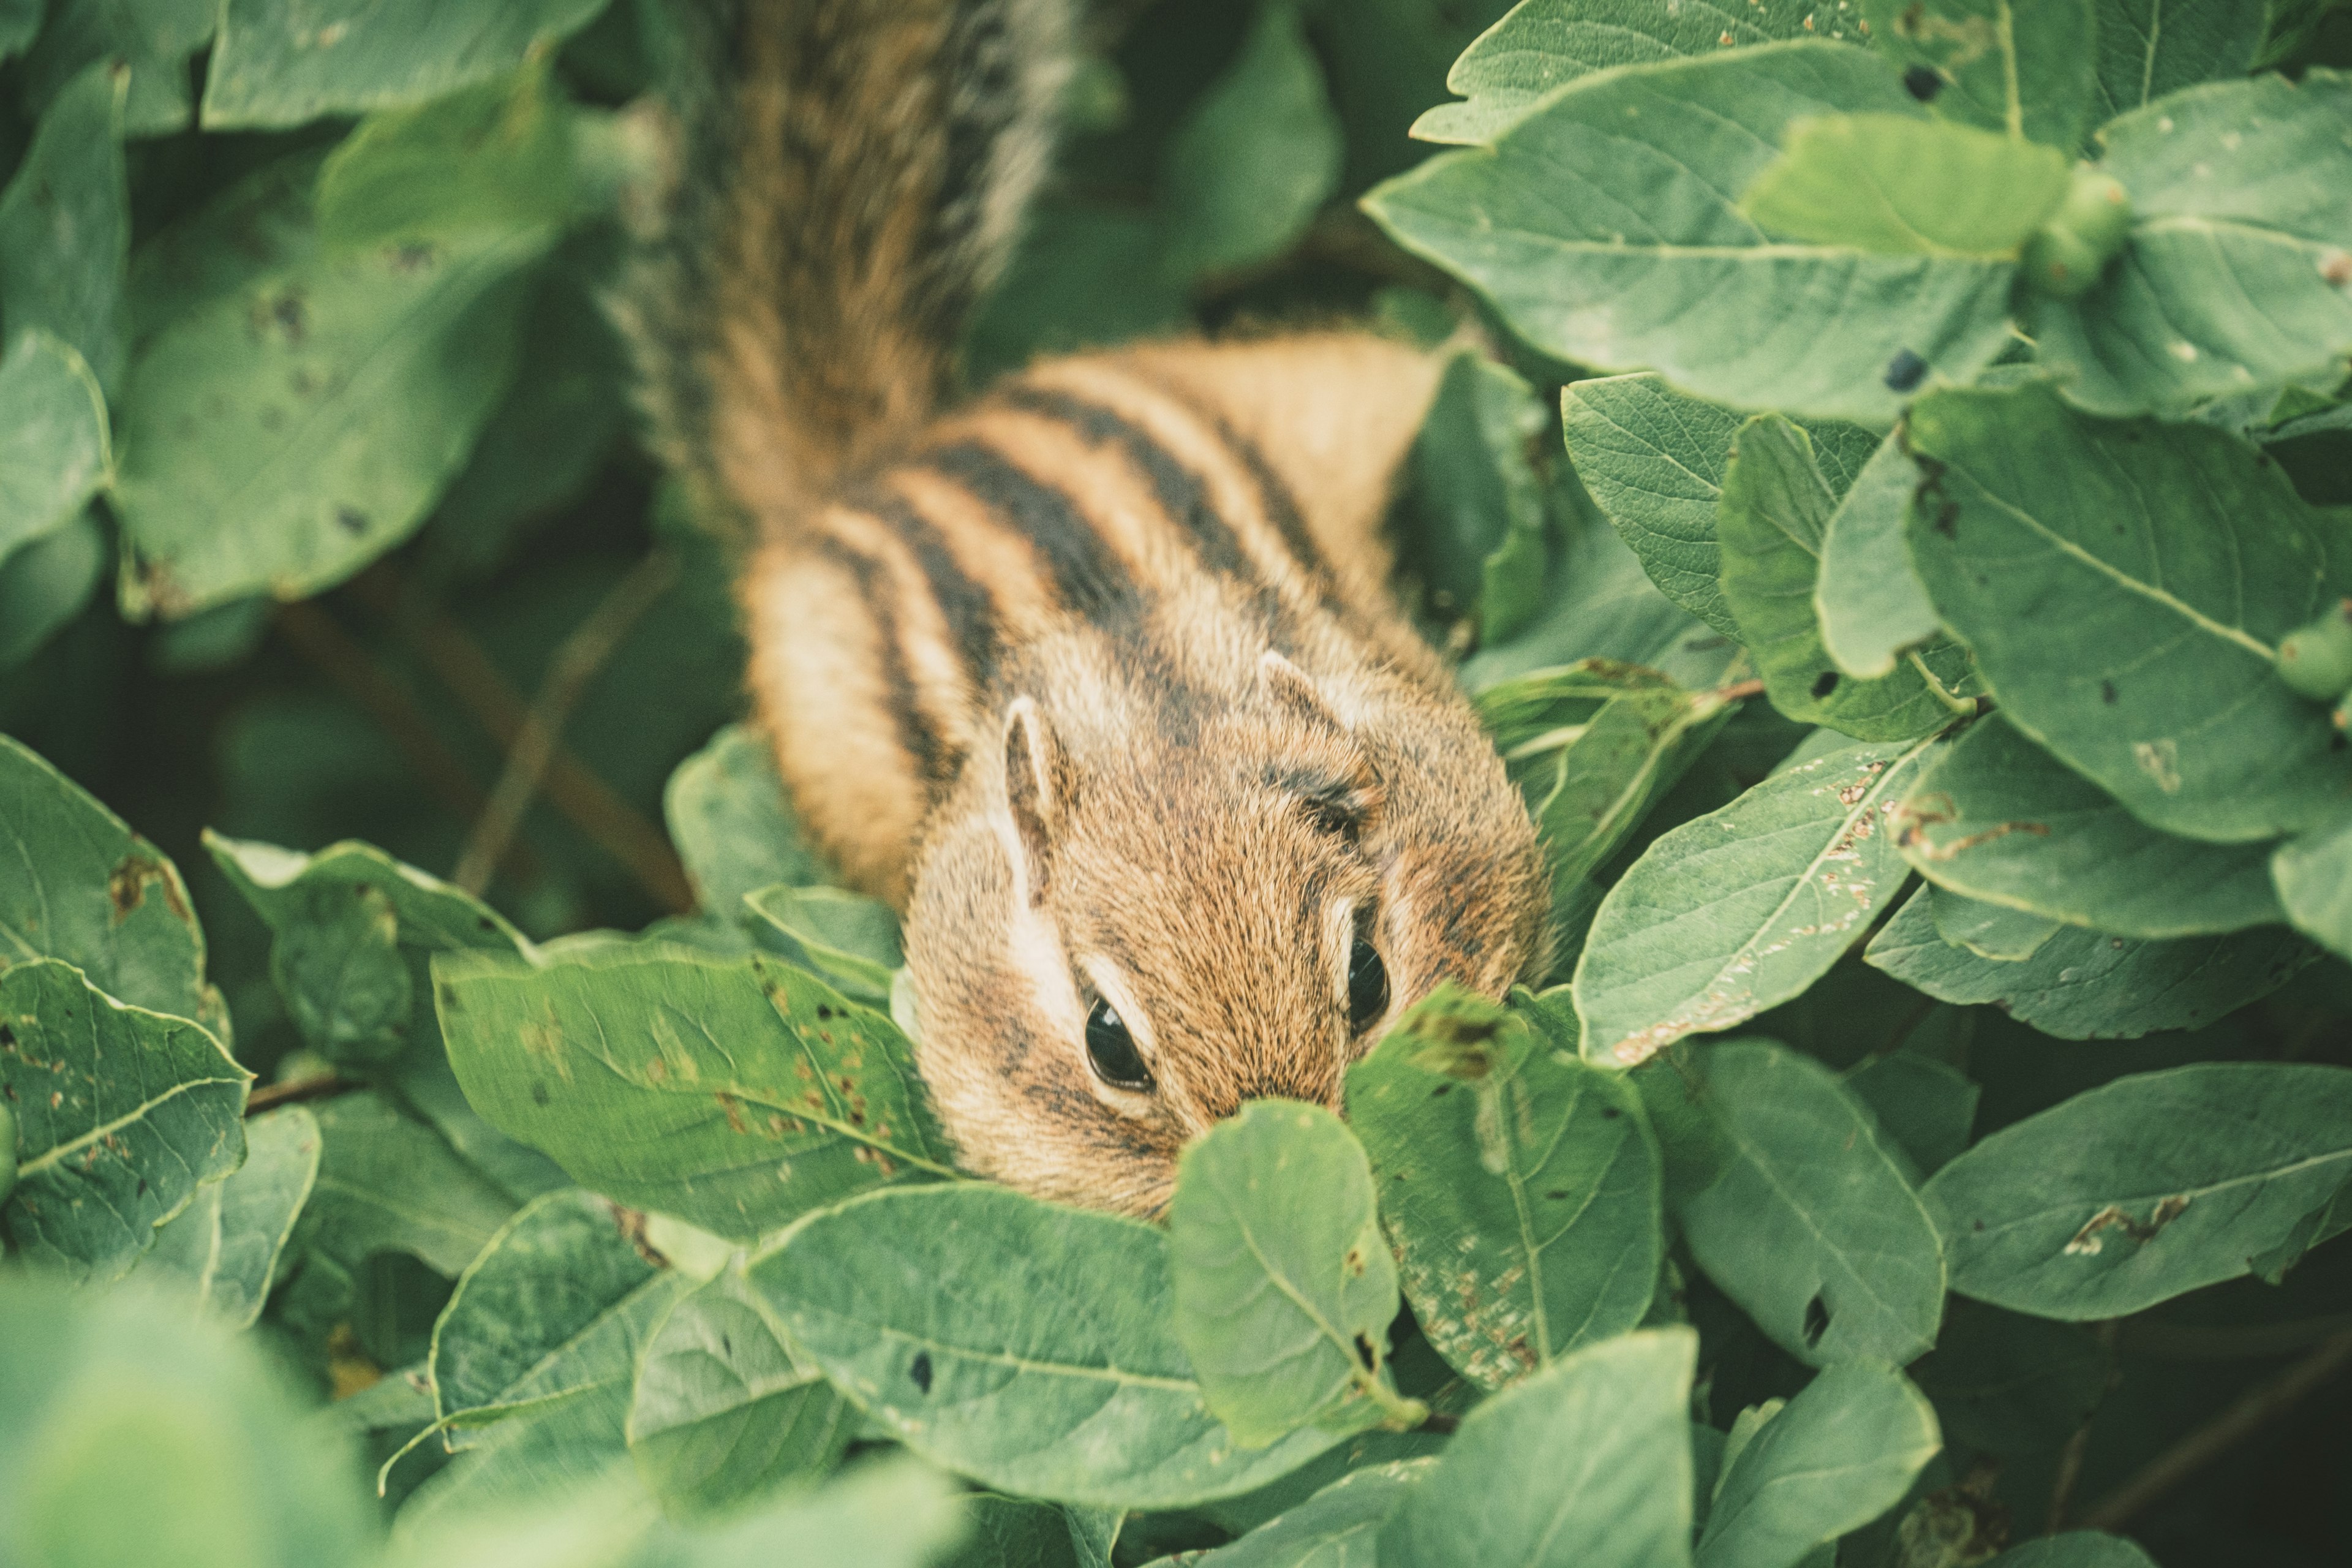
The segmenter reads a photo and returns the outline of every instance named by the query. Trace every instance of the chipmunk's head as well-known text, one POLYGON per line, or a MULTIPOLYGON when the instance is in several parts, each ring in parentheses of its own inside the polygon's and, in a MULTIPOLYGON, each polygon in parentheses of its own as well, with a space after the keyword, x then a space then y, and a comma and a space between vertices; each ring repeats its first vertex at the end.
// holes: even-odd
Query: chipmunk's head
POLYGON ((1549 891, 1526 811, 1469 710, 1403 684, 1327 691, 1288 660, 1270 652, 1255 661, 1237 699, 1066 693, 1013 700, 991 752, 974 755, 962 786, 971 810, 951 811, 919 860, 907 931, 923 1074, 967 1166, 1043 1197, 1145 1215, 1165 1206, 1181 1146, 1252 1098, 1287 1097, 1340 1108, 1345 1070, 1403 1009, 1446 979, 1496 997, 1539 955, 1549 891))

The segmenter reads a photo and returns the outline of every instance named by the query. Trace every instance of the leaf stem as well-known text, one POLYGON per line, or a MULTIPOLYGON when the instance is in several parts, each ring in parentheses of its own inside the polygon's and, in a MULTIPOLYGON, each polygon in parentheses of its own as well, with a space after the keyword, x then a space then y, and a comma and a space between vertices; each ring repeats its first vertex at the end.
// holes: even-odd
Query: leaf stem
POLYGON ((364 1088, 362 1083, 344 1078, 333 1071, 261 1086, 249 1093, 244 1114, 248 1118, 282 1105, 331 1098, 364 1088))

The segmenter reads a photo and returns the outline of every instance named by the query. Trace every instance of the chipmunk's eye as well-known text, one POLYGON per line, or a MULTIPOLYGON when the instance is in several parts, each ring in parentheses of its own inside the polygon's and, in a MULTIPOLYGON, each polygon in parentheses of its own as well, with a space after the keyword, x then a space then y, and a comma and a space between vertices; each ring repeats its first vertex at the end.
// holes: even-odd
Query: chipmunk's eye
POLYGON ((1134 1091, 1149 1090, 1153 1081, 1138 1051, 1129 1027, 1107 1000, 1097 999, 1087 1016, 1084 1033, 1089 1063, 1097 1076, 1113 1087, 1134 1091))
POLYGON ((1361 1034, 1384 1015, 1390 1001, 1390 990, 1383 962, 1372 943, 1360 935, 1351 947, 1348 980, 1351 1034, 1361 1034))

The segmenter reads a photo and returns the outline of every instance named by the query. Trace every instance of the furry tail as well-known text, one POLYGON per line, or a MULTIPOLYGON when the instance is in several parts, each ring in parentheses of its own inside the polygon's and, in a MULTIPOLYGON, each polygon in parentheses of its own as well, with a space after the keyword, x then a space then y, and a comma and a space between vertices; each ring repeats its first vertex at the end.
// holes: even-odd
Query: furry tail
POLYGON ((740 519, 768 537, 788 530, 841 474, 882 456, 926 419, 947 385, 956 338, 973 302, 999 269, 1049 157, 1051 119, 1065 69, 1066 0, 671 0, 680 29, 668 96, 676 119, 673 176, 623 303, 659 453, 688 480, 697 507, 714 519, 740 519))

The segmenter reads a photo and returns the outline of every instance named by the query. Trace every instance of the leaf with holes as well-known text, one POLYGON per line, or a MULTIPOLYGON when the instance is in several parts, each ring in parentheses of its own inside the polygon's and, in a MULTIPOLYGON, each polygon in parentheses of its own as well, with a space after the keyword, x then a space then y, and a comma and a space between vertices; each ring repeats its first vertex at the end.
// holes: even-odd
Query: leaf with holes
POLYGON ((1573 987, 1587 1059, 1633 1067, 1685 1035, 1728 1028, 1801 992, 1838 960, 1909 875, 1885 820, 1934 742, 1856 745, 1812 757, 1774 775, 1722 808, 1676 827, 1655 840, 1610 891, 1592 921, 1573 987))
POLYGON ((1940 1239, 1925 1206, 1870 1110, 1820 1062, 1765 1041, 1738 1041, 1698 1047, 1676 1062, 1651 1068, 1645 1097, 1664 1100, 1666 1114, 1656 1117, 1670 1167, 1682 1163, 1714 1172, 1706 1184, 1674 1201, 1675 1215, 1699 1267, 1785 1351, 1813 1366, 1860 1358, 1905 1364, 1933 1345, 1947 1283, 1940 1239))
POLYGON ((1689 393, 1738 405, 1884 424, 1927 374, 1965 384, 2007 341, 2007 298, 2014 264, 1964 257, 1874 254, 1853 247, 1776 242, 1737 207, 1738 195, 1771 163, 1792 121, 1811 116, 1857 112, 1925 116, 1891 67, 1864 49, 1803 41, 1623 68, 1574 79, 1486 146, 1444 154, 1374 189, 1362 205, 1398 243, 1469 283, 1528 342, 1555 357, 1608 371, 1653 368, 1689 393))
POLYGON ((889 1436, 935 1462, 988 1485, 1049 1500, 1135 1509, 1179 1507, 1246 1491, 1285 1474, 1331 1446, 1337 1434, 1310 1426, 1267 1447, 1247 1448, 1206 1410, 1202 1388, 1173 1331, 1166 1237, 1154 1227, 1117 1216, 1052 1205, 993 1185, 960 1184, 868 1194, 806 1217, 751 1264, 749 1277, 795 1343, 889 1436))
POLYGON ((1659 1152, 1633 1091, 1619 1075, 1586 1064, 1576 1055, 1573 1017, 1564 1004, 1517 993, 1507 1010, 1448 989, 1414 1006, 1348 1078, 1348 1111, 1368 1153, 1416 1322, 1447 1361, 1483 1389, 1499 1389, 1584 1344, 1624 1332, 1642 1321, 1655 1291, 1663 1247, 1659 1152))
POLYGON ((876 1186, 955 1174, 914 1068, 910 1046, 886 1016, 849 1001, 813 976, 761 955, 720 959, 668 948, 604 947, 538 967, 457 954, 436 963, 436 995, 451 1062, 472 1106, 499 1130, 547 1153, 576 1179, 628 1204, 673 1215, 735 1241, 752 1242, 810 1210, 876 1186))
POLYGON ((15 1189, 0 1206, 0 1218, 14 1249, 85 1279, 106 1282, 126 1273, 153 1244, 158 1227, 184 1210, 203 1183, 220 1181, 236 1168, 246 1152, 241 1117, 251 1077, 201 1025, 124 1005, 88 984, 79 972, 63 962, 37 958, 0 970, 0 1090, 15 1117, 16 1163, 15 1189))
POLYGON ((2134 1313, 2185 1291, 2245 1274, 2251 1254, 2273 1247, 2352 1179, 2352 1068, 2312 1064, 2214 1062, 2122 1078, 1994 1133, 1940 1171, 1923 1190, 1948 1237, 1955 1290, 2040 1317, 2084 1321, 2134 1313))
POLYGON ((1200 1381, 1206 1405, 1246 1448, 1263 1447, 1312 1424, 1343 1434, 1385 1420, 1401 1426, 1418 1425, 1423 1407, 1397 1396, 1387 1363, 1387 1328, 1398 1307, 1396 1266, 1380 1232, 1370 1169, 1356 1139, 1329 1110, 1277 1099, 1253 1102, 1184 1148, 1169 1211, 1169 1258, 1175 1331, 1200 1381))
POLYGON ((2268 837, 2321 820, 2344 795, 2344 770, 2323 711, 2289 690, 2274 673, 2274 645, 2349 585, 2332 581, 2327 539, 2339 524, 2300 500, 2277 467, 2212 426, 2101 421, 2065 406, 2045 384, 2006 391, 1936 393, 1911 411, 1906 437, 1927 477, 1908 530, 1913 558, 1945 624, 1968 644, 2008 720, 2154 826, 2192 837, 2230 843, 2268 837))
POLYGON ((2149 939, 2221 933, 2284 920, 2271 878, 2268 845, 2217 845, 2177 837, 2146 826, 2107 794, 2022 735, 1997 713, 1976 723, 1923 766, 1892 818, 1906 859, 1937 885, 1978 900, 2116 934, 2149 939))
POLYGON ((244 1163, 226 1179, 200 1187, 189 1208, 161 1228, 142 1270, 175 1276, 191 1289, 199 1306, 236 1327, 249 1327, 260 1315, 281 1255, 313 1186, 320 1162, 321 1139, 316 1120, 306 1107, 289 1106, 245 1122, 247 1151, 244 1163))
POLYGON ((1958 124, 1981 127, 2072 153, 2091 122, 2096 89, 2095 38, 2103 47, 2092 0, 1865 0, 1862 8, 1874 46, 1925 76, 1924 93, 1936 115, 1958 124))

